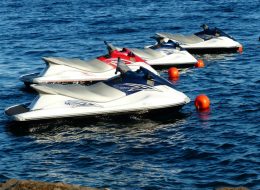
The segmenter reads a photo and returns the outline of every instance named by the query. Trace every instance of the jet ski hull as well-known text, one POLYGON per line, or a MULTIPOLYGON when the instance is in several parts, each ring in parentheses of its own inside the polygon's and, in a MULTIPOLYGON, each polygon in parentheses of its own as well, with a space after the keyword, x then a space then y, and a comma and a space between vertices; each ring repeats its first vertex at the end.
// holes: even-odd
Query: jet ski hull
MULTIPOLYGON (((159 117, 163 115, 170 114, 173 119, 176 113, 176 117, 177 116, 180 110, 186 103, 182 103, 184 104, 176 105, 172 105, 161 107, 146 109, 138 110, 124 110, 115 112, 101 113, 97 113, 82 115, 71 115, 56 117, 50 117, 30 119, 21 119, 21 118, 16 116, 16 115, 11 116, 9 115, 11 119, 15 122, 19 122, 28 123, 35 122, 50 121, 63 119, 62 120, 74 119, 78 120, 83 119, 92 119, 109 118, 125 118, 134 117, 151 118, 159 117)), ((5 112, 7 116, 9 111, 10 114, 10 108, 8 108, 5 112)), ((23 105, 17 105, 11 108, 15 109, 23 105)), ((28 110, 25 106, 24 108, 21 108, 23 111, 28 110)))

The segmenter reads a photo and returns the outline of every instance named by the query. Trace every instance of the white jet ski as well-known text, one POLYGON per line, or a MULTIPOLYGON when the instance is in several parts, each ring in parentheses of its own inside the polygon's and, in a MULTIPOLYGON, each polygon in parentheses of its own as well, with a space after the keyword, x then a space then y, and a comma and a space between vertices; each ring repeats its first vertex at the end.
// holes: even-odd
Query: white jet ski
POLYGON ((241 44, 235 40, 235 39, 218 28, 212 28, 214 29, 209 28, 205 23, 201 26, 203 29, 203 31, 195 33, 191 35, 174 34, 166 33, 156 33, 156 34, 155 38, 162 39, 162 38, 166 38, 176 42, 180 44, 181 47, 185 49, 191 53, 198 54, 224 53, 229 53, 242 52, 243 48, 241 44))
POLYGON ((63 118, 78 117, 93 117, 104 115, 139 114, 152 113, 156 111, 176 111, 186 104, 191 100, 184 94, 174 89, 172 83, 148 70, 142 67, 135 72, 130 70, 130 68, 123 63, 118 61, 117 71, 120 71, 121 75, 118 75, 106 81, 97 83, 91 85, 71 84, 64 85, 60 84, 51 84, 31 85, 39 94, 32 102, 13 106, 6 109, 5 111, 6 115, 17 121, 28 121, 63 118))
POLYGON ((23 82, 28 86, 31 84, 56 83, 90 83, 95 82, 102 81, 115 76, 115 71, 118 57, 120 57, 129 67, 132 71, 138 70, 141 66, 151 71, 156 74, 158 74, 154 69, 141 58, 132 53, 131 51, 125 48, 119 51, 110 44, 106 42, 105 43, 109 52, 107 55, 98 57, 92 60, 86 61, 78 59, 71 59, 55 57, 44 57, 43 59, 46 64, 46 68, 40 73, 34 73, 21 76, 20 79, 23 82))
POLYGON ((146 61, 151 66, 156 69, 160 69, 164 68, 175 67, 181 68, 194 66, 198 61, 192 55, 172 41, 164 38, 162 39, 158 39, 156 44, 152 46, 148 46, 143 49, 133 48, 129 48, 129 50, 146 61))

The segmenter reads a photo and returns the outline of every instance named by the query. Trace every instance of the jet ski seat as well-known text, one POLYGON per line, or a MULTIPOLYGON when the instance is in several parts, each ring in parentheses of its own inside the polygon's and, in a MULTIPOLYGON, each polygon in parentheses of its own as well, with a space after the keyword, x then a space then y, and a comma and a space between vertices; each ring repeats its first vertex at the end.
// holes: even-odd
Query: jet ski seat
POLYGON ((97 73, 109 71, 109 70, 113 69, 112 67, 105 63, 97 59, 94 59, 89 61, 85 61, 78 59, 73 59, 54 57, 43 57, 43 60, 48 64, 56 64, 68 66, 74 68, 79 69, 84 71, 97 73))
POLYGON ((163 54, 155 50, 149 48, 141 49, 133 48, 129 50, 131 51, 138 56, 144 58, 145 60, 156 59, 160 58, 164 56, 163 54))
POLYGON ((199 43, 204 41, 203 39, 193 34, 191 35, 174 34, 164 33, 156 33, 156 35, 157 35, 164 38, 168 38, 175 41, 179 42, 181 44, 190 44, 199 43))
POLYGON ((41 94, 51 94, 67 96, 72 98, 93 102, 98 102, 102 103, 111 101, 125 96, 127 95, 123 92, 107 85, 104 83, 101 82, 88 86, 76 84, 64 85, 55 84, 35 85, 30 85, 41 94))

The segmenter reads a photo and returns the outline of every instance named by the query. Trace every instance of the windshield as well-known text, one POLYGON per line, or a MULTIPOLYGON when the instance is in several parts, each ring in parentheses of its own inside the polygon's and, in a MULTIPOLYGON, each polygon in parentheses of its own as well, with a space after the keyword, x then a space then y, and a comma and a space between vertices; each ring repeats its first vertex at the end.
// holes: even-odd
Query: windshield
POLYGON ((227 34, 218 28, 216 28, 216 27, 212 29, 207 27, 208 28, 204 28, 204 30, 200 32, 195 33, 195 35, 205 40, 207 40, 217 37, 224 36, 230 38, 234 40, 231 36, 227 34))
POLYGON ((174 49, 183 50, 183 49, 179 44, 179 43, 172 41, 174 40, 168 40, 166 41, 163 39, 155 45, 154 45, 149 48, 156 50, 156 49, 165 48, 173 49, 174 47, 174 49))
POLYGON ((106 84, 124 92, 128 94, 130 94, 138 91, 145 90, 149 89, 156 90, 155 86, 160 85, 166 85, 173 88, 173 87, 172 83, 171 83, 165 79, 157 75, 142 67, 140 67, 140 69, 134 72, 132 71, 128 71, 118 76, 114 77, 110 79, 105 82, 106 84))

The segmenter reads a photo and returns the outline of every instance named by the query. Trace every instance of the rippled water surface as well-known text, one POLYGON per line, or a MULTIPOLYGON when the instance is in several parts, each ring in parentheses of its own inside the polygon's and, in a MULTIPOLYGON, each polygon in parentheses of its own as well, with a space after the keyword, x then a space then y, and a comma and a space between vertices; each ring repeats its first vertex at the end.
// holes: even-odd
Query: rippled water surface
MULTIPOLYGON (((0 182, 10 178, 58 181, 96 187, 108 187, 112 189, 211 189, 224 186, 243 186, 253 189, 260 189, 260 145, 260 77, 259 29, 260 23, 260 2, 256 0, 226 1, 222 0, 216 1, 179 1, 117 1, 113 0, 103 1, 85 1, 45 0, 31 1, 27 0, 15 1, 2 0, 0 4, 0 96, 1 100, 0 135, 0 182), (18 77, 29 72, 41 70, 44 66, 41 56, 76 57, 86 59, 106 53, 103 41, 107 40, 119 46, 140 47, 154 43, 149 37, 160 31, 175 33, 190 33, 198 31, 202 23, 221 28, 244 45, 244 54, 214 55, 199 56, 207 63, 204 69, 194 69, 184 73, 175 84, 176 88, 184 92, 193 100, 199 94, 204 93, 208 95, 212 102, 211 111, 204 113, 197 113, 192 102, 184 107, 179 115, 170 114, 152 119, 131 116, 128 121, 110 118, 101 118, 96 121, 82 120, 60 121, 22 126, 10 123, 3 112, 4 108, 14 104, 32 100, 35 95, 25 90, 18 77)), ((162 76, 167 76, 165 72, 161 71, 162 76)))

